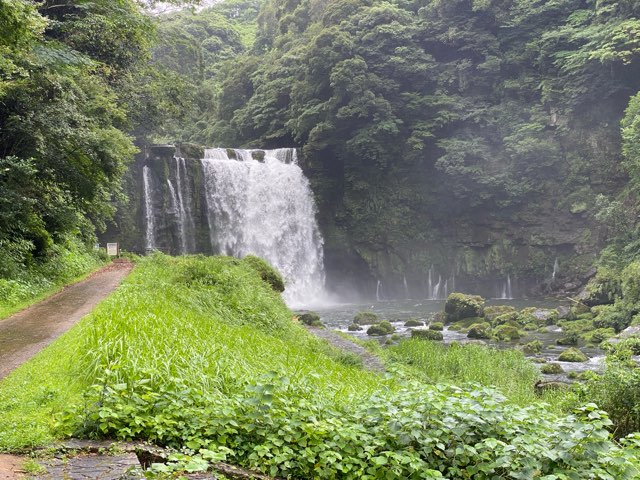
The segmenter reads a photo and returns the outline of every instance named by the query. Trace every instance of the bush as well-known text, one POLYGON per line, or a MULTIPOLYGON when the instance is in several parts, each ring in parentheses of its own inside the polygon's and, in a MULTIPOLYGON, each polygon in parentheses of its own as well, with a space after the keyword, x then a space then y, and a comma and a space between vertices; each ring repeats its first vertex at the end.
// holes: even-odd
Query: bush
POLYGON ((356 313, 354 317, 354 323, 361 325, 370 325, 378 323, 379 319, 378 315, 373 312, 367 311, 361 311, 356 313))
POLYGON ((250 267, 258 273, 262 279, 264 281, 270 285, 276 292, 284 292, 285 288, 285 283, 280 273, 266 261, 254 255, 248 255, 242 259, 242 263, 250 267))
POLYGON ((411 338, 421 339, 422 340, 439 341, 443 341, 443 335, 441 332, 432 330, 411 330, 411 338))
POLYGON ((298 314, 298 318, 300 322, 307 326, 322 327, 323 325, 320 320, 320 316, 315 312, 306 312, 298 314))
POLYGON ((381 336, 390 334, 396 331, 392 324, 387 321, 383 321, 375 325, 372 325, 367 331, 367 335, 374 336, 381 336))
POLYGON ((453 322, 472 317, 482 317, 485 301, 482 297, 474 295, 468 295, 460 293, 451 293, 447 299, 445 305, 446 322, 453 322))
POLYGON ((576 348, 571 347, 561 353, 558 358, 559 361, 570 362, 584 362, 588 360, 588 358, 583 352, 576 348))
POLYGON ((633 310, 629 310, 622 304, 619 302, 614 305, 605 305, 594 307, 593 310, 596 315, 593 321, 594 328, 612 328, 619 333, 630 325, 633 318, 636 312, 633 310))

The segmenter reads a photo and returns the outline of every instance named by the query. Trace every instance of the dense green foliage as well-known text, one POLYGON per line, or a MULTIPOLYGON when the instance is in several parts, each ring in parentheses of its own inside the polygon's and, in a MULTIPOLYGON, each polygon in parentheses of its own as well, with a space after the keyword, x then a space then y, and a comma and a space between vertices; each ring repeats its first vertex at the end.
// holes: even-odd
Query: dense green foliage
MULTIPOLYGON (((509 231, 482 242, 491 250, 458 249, 453 257, 432 244, 452 241, 462 248, 469 237, 467 230, 447 227, 451 221, 473 229, 479 217, 493 224, 514 217, 526 224, 556 205, 555 220, 573 229, 573 221, 596 209, 595 194, 617 192, 625 176, 620 160, 617 124, 630 97, 638 91, 637 8, 633 2, 588 2, 577 0, 532 4, 522 1, 492 2, 452 1, 353 2, 344 0, 328 2, 270 0, 262 9, 256 47, 252 53, 235 60, 223 79, 213 140, 221 144, 300 145, 304 150, 321 204, 320 208, 330 247, 354 250, 381 276, 416 269, 424 273, 433 262, 444 270, 453 264, 464 273, 519 272, 538 276, 550 273, 555 246, 570 242, 584 252, 598 248, 589 229, 567 236, 545 230, 534 232, 538 237, 524 253, 512 245, 518 234, 509 231), (527 255, 527 263, 515 257, 527 255)), ((633 140, 633 119, 628 120, 625 135, 633 140)), ((632 102, 627 116, 635 115, 632 102)))
MULTIPOLYGON (((476 384, 463 387, 430 384, 432 379, 412 380, 409 375, 386 379, 340 362, 341 357, 297 326, 276 292, 250 267, 237 259, 193 257, 175 259, 158 255, 143 261, 120 289, 68 334, 0 384, 0 449, 39 443, 62 431, 126 439, 143 438, 185 450, 172 458, 205 468, 208 461, 227 460, 286 478, 482 478, 555 475, 559 478, 634 478, 638 473, 637 457, 640 439, 631 436, 620 446, 612 442, 606 429, 611 421, 591 404, 568 416, 551 413, 544 404, 520 407, 508 401, 497 391, 476 384), (60 422, 54 431, 51 413, 60 422)), ((495 354, 487 349, 460 347, 454 354, 470 365, 495 354)), ((512 380, 534 373, 519 354, 504 352, 503 358, 511 368, 518 363, 522 367, 512 380)), ((430 348, 432 342, 410 341, 399 344, 397 350, 430 348)), ((455 359, 446 360, 450 378, 455 359)))

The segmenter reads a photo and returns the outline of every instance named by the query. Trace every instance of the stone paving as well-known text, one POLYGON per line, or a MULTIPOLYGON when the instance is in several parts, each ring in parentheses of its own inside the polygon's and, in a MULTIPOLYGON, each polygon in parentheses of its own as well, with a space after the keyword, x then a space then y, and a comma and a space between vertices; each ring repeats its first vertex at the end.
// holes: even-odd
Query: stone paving
POLYGON ((117 455, 85 454, 72 457, 55 457, 50 459, 38 460, 39 463, 47 472, 29 476, 35 480, 130 480, 143 478, 141 468, 135 453, 128 453, 117 455))

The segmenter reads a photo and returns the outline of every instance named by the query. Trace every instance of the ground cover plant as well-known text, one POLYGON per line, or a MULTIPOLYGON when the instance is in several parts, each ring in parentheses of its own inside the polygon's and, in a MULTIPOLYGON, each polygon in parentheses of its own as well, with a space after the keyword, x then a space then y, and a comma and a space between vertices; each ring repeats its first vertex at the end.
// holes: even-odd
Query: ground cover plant
POLYGON ((241 259, 192 257, 175 259, 160 255, 143 260, 123 286, 66 336, 0 384, 0 448, 14 448, 40 442, 67 433, 95 437, 148 440, 181 449, 185 458, 205 469, 208 461, 225 460, 287 478, 550 478, 633 478, 638 475, 637 462, 640 438, 632 437, 619 444, 610 440, 608 417, 592 405, 582 406, 572 415, 556 415, 542 403, 521 407, 506 399, 499 391, 479 385, 435 385, 407 376, 379 376, 341 362, 341 356, 297 326, 276 291, 241 259), (57 424, 47 420, 53 414, 57 424))

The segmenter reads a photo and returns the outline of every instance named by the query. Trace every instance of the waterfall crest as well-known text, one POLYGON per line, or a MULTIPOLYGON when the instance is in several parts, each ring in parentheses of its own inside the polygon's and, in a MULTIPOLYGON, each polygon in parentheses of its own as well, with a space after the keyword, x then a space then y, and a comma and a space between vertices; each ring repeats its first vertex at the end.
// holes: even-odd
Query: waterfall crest
POLYGON ((202 164, 211 244, 214 252, 239 257, 254 254, 264 258, 280 271, 285 279, 286 289, 283 295, 289 305, 309 304, 320 299, 324 288, 323 241, 315 219, 316 210, 309 183, 297 163, 296 149, 257 150, 225 149, 207 149, 202 164))

